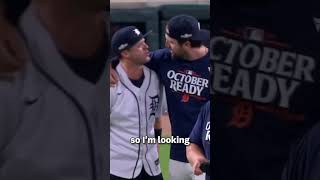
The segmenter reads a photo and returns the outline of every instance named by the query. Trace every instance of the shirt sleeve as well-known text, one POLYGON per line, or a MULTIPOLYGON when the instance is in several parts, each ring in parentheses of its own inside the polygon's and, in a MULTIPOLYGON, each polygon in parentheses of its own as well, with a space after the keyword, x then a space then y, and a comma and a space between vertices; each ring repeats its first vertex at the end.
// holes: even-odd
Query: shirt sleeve
POLYGON ((159 61, 159 57, 155 55, 157 54, 155 52, 151 52, 150 55, 150 59, 151 57, 150 61, 145 64, 147 67, 153 70, 158 73, 157 70, 159 67, 159 63, 160 65, 159 61))
POLYGON ((206 118, 205 119, 206 114, 206 110, 204 106, 201 109, 201 110, 199 114, 195 125, 189 137, 190 138, 190 142, 193 143, 197 144, 200 147, 202 147, 202 134, 204 122, 206 118))
POLYGON ((151 58, 149 62, 145 64, 147 67, 153 70, 158 74, 159 74, 159 71, 161 63, 171 55, 170 51, 167 49, 159 49, 161 50, 157 50, 150 53, 150 58, 151 58))

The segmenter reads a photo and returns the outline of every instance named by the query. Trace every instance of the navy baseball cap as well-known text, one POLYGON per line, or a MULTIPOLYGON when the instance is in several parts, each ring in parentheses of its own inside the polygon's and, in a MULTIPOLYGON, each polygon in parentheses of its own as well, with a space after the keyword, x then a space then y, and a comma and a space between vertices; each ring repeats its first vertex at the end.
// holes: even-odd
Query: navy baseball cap
POLYGON ((127 26, 123 28, 122 28, 115 32, 113 36, 112 35, 111 46, 113 51, 116 55, 120 55, 120 53, 124 50, 131 48, 133 46, 142 39, 151 33, 151 31, 147 32, 144 36, 135 26, 127 26))
POLYGON ((206 41, 210 38, 209 31, 207 30, 200 29, 200 24, 198 20, 192 16, 181 14, 183 15, 178 15, 173 17, 168 21, 167 25, 166 34, 170 37, 177 40, 185 40, 183 39, 190 40, 188 39, 193 40, 205 42, 206 41))

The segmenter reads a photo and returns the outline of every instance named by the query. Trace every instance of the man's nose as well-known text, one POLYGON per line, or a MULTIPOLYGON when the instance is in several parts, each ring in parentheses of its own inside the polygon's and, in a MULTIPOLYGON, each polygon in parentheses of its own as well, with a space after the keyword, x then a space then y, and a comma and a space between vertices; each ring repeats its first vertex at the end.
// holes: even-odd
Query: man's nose
POLYGON ((149 49, 149 45, 146 43, 144 43, 144 47, 145 49, 149 49))

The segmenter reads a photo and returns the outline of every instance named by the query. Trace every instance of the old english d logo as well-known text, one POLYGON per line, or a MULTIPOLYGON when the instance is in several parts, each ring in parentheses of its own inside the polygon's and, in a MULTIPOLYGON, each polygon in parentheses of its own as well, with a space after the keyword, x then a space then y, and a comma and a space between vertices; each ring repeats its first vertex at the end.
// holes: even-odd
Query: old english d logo
POLYGON ((233 112, 233 116, 231 120, 228 124, 229 126, 233 126, 237 128, 246 128, 250 126, 251 124, 252 119, 253 115, 253 106, 251 103, 247 102, 239 102, 235 107, 234 105, 233 112))
POLYGON ((182 100, 180 101, 185 102, 189 102, 189 97, 190 99, 189 94, 185 94, 182 96, 182 100))

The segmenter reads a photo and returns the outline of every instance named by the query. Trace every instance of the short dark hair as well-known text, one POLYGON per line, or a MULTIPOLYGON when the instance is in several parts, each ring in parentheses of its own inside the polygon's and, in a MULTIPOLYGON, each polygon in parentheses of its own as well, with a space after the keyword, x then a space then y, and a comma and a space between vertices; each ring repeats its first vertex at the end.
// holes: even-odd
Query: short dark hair
POLYGON ((179 39, 177 40, 180 45, 184 44, 185 42, 189 41, 192 48, 197 48, 201 47, 203 43, 202 42, 202 41, 187 39, 179 39))

